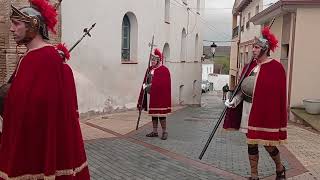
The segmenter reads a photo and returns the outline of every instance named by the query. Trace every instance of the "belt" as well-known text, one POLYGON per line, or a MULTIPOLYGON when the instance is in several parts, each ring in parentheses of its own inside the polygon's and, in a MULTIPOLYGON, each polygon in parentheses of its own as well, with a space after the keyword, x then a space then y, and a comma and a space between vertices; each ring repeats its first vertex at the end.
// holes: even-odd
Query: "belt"
POLYGON ((250 96, 248 96, 244 94, 243 100, 247 102, 252 103, 252 97, 250 96))

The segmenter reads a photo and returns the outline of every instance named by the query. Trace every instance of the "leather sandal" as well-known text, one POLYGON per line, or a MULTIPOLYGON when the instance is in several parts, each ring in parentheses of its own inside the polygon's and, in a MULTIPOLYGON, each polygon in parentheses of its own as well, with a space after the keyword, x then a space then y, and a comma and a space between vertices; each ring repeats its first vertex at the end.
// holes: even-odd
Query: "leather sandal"
POLYGON ((147 134, 146 133, 146 137, 158 137, 158 133, 152 132, 147 134))
POLYGON ((276 173, 276 180, 285 180, 286 178, 286 170, 285 166, 283 166, 283 170, 278 172, 277 170, 276 173))
POLYGON ((254 178, 253 177, 249 177, 248 180, 260 180, 258 177, 254 178))
POLYGON ((166 140, 168 137, 168 132, 163 132, 162 135, 161 139, 164 140, 166 140))

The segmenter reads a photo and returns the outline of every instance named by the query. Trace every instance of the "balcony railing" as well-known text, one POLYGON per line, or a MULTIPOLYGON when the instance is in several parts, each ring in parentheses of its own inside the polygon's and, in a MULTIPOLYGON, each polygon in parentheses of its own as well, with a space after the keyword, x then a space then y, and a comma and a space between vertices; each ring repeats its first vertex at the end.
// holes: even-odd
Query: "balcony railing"
POLYGON ((239 26, 235 26, 237 27, 233 28, 232 35, 233 40, 234 38, 238 37, 239 33, 239 26))

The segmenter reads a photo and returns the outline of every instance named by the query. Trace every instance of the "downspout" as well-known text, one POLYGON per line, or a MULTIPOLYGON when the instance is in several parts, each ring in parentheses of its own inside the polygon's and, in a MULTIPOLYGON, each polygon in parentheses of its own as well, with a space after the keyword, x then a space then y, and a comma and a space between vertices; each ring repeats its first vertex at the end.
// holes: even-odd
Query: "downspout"
POLYGON ((241 38, 241 34, 242 30, 241 32, 242 22, 242 12, 238 13, 240 14, 240 18, 239 27, 238 31, 239 39, 237 43, 237 68, 236 77, 235 81, 237 85, 239 77, 240 61, 239 63, 240 49, 241 38))
POLYGON ((291 14, 292 22, 292 30, 291 34, 292 38, 290 51, 290 64, 288 82, 288 108, 290 108, 292 87, 292 82, 293 68, 294 62, 293 64, 294 57, 294 53, 295 39, 296 23, 296 12, 295 12, 291 14))

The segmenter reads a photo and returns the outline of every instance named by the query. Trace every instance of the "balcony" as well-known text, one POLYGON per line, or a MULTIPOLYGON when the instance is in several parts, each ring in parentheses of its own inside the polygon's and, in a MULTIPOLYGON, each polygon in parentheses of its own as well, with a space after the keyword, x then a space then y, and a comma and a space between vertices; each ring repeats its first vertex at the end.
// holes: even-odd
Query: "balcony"
POLYGON ((237 27, 233 28, 232 35, 232 39, 236 38, 237 36, 238 38, 239 32, 239 26, 235 26, 237 27))

